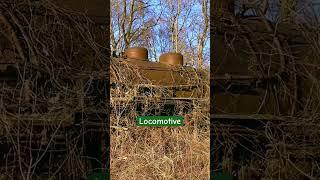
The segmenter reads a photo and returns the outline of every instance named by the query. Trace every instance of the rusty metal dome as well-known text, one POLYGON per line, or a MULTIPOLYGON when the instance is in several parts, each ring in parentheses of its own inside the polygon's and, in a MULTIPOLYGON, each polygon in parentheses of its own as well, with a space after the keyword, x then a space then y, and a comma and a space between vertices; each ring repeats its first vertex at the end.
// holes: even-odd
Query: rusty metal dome
POLYGON ((125 57, 133 59, 142 60, 148 60, 148 50, 146 48, 142 47, 132 47, 125 50, 125 57))
POLYGON ((169 65, 178 66, 182 66, 183 64, 183 55, 180 53, 168 52, 170 53, 165 53, 160 56, 159 61, 160 63, 169 65))

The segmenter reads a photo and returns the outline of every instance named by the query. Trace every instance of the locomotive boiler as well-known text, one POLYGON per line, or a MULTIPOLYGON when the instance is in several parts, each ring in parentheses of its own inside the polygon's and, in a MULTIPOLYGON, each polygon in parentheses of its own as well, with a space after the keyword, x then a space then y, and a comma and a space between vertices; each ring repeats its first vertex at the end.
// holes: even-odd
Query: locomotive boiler
MULTIPOLYGON (((313 88, 314 82, 318 82, 319 72, 314 67, 318 67, 317 52, 313 50, 313 39, 319 31, 318 27, 304 20, 304 14, 293 11, 294 7, 290 8, 292 12, 297 13, 294 17, 286 11, 291 5, 282 2, 278 3, 271 1, 254 1, 258 3, 253 7, 239 1, 222 1, 216 0, 212 10, 212 14, 218 14, 213 19, 214 38, 213 43, 213 56, 216 61, 212 61, 211 72, 211 86, 213 90, 211 96, 211 121, 214 125, 214 130, 211 136, 215 143, 212 148, 211 168, 215 170, 214 176, 220 172, 232 174, 238 179, 269 179, 287 177, 288 173, 293 173, 292 169, 279 166, 279 157, 275 149, 285 148, 287 152, 281 152, 285 155, 290 154, 290 160, 300 167, 308 167, 310 163, 298 164, 302 161, 301 154, 311 159, 318 157, 318 151, 310 151, 306 153, 301 153, 301 147, 309 147, 318 143, 308 141, 305 145, 289 144, 294 141, 299 142, 307 136, 311 139, 317 139, 316 137, 310 138, 308 133, 302 130, 309 122, 305 119, 312 118, 313 113, 318 112, 314 106, 318 100, 317 91, 313 88), (266 164, 261 172, 253 171, 259 164, 266 164), (295 137, 282 135, 284 134, 296 134, 295 137), (269 7, 262 2, 269 2, 269 7), (260 153, 261 157, 255 156, 260 153), (274 5, 278 9, 273 9, 274 5), (273 134, 271 139, 269 134, 273 134), (285 173, 275 173, 280 171, 285 173)), ((295 174, 294 178, 302 179, 302 175, 295 174)), ((305 172, 312 172, 311 168, 305 172)))
POLYGON ((193 67, 183 66, 183 56, 179 53, 166 53, 161 55, 158 62, 152 61, 148 59, 148 53, 147 49, 140 47, 134 47, 126 50, 124 57, 113 57, 111 60, 111 103, 112 107, 127 106, 133 105, 135 110, 140 114, 159 115, 173 115, 177 113, 190 113, 194 106, 204 102, 209 93, 207 79, 208 73, 204 70, 197 70, 193 67))
POLYGON ((0 92, 1 96, 0 115, 0 174, 11 177, 7 179, 26 177, 32 179, 40 176, 50 180, 49 175, 53 169, 61 169, 53 176, 67 177, 79 179, 88 175, 90 169, 102 169, 106 165, 81 157, 78 165, 70 167, 72 161, 64 160, 68 155, 71 145, 77 149, 73 153, 74 157, 86 156, 106 162, 106 158, 101 156, 101 149, 102 136, 107 137, 106 132, 103 127, 108 126, 106 112, 106 90, 104 86, 94 87, 101 81, 105 81, 108 77, 105 72, 107 68, 99 74, 98 70, 109 66, 105 48, 106 40, 105 30, 107 25, 106 1, 83 1, 79 2, 74 0, 62 1, 0 1, 0 92), (28 162, 29 167, 19 165, 18 158, 20 162, 28 162), (18 143, 19 153, 14 148, 18 143), (27 167, 32 173, 27 175, 27 167), (83 166, 88 170, 82 171, 83 166), (83 138, 80 142, 79 137, 83 138))

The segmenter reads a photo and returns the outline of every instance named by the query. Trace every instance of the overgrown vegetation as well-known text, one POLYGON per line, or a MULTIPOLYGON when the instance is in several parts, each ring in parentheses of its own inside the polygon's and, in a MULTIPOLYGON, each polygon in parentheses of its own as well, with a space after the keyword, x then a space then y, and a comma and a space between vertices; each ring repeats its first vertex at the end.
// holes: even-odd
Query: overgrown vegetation
POLYGON ((110 121, 111 125, 111 179, 208 179, 209 175, 209 76, 208 68, 209 60, 209 48, 208 44, 209 34, 209 1, 205 0, 197 1, 173 1, 169 0, 153 1, 121 0, 113 0, 111 12, 111 51, 122 52, 132 46, 142 46, 149 49, 149 61, 158 61, 159 55, 170 51, 182 53, 184 57, 184 64, 190 67, 170 67, 162 68, 154 63, 139 65, 138 61, 131 63, 119 53, 115 53, 118 57, 111 60, 111 104, 112 108, 110 121), (183 115, 188 121, 184 127, 138 127, 135 122, 138 115, 159 115, 183 115), (156 76, 162 80, 163 84, 154 81, 156 76), (182 92, 177 92, 182 88, 187 89, 182 92), (199 96, 191 96, 196 92, 199 96), (186 95, 177 96, 178 93, 186 95))
MULTIPOLYGON (((90 96, 95 96, 90 87, 98 79, 106 79, 107 75, 103 69, 107 70, 109 58, 105 56, 105 49, 101 45, 103 38, 105 32, 101 32, 91 19, 83 14, 71 14, 60 7, 48 1, 0 1, 0 59, 2 71, 9 73, 1 75, 0 100, 0 179, 67 179, 71 178, 78 179, 86 176, 94 170, 91 161, 98 162, 97 167, 103 167, 103 162, 97 160, 87 152, 90 145, 99 143, 100 135, 108 129, 99 120, 89 128, 90 124, 80 116, 75 122, 75 112, 92 112, 92 108, 100 113, 106 113, 107 109, 102 104, 95 105, 90 96), (92 132, 93 127, 100 130, 99 134, 92 132)), ((103 98, 104 104, 107 98, 103 98)))
MULTIPOLYGON (((167 73, 171 73, 176 70, 180 75, 174 77, 178 78, 185 77, 185 82, 184 87, 188 87, 197 86, 193 92, 200 91, 206 92, 197 98, 187 97, 176 98, 172 95, 174 90, 168 87, 178 87, 182 84, 158 85, 151 82, 151 77, 144 73, 146 66, 139 67, 133 63, 129 63, 124 59, 113 59, 111 65, 111 82, 117 84, 111 91, 111 102, 112 110, 110 122, 111 122, 111 179, 207 179, 209 175, 209 106, 207 105, 209 101, 209 86, 208 73, 202 74, 198 71, 189 67, 168 68, 167 73), (173 109, 166 115, 181 115, 188 119, 188 123, 184 126, 178 127, 138 127, 136 124, 136 117, 143 115, 159 115, 171 109, 173 109), (139 95, 139 87, 152 87, 152 91, 144 92, 139 95), (190 107, 186 112, 186 107, 190 107)), ((192 91, 191 87, 188 91, 192 91)))
MULTIPOLYGON (((319 162, 319 111, 319 75, 318 71, 319 61, 319 15, 316 5, 303 1, 268 1, 270 6, 265 6, 263 11, 259 3, 241 6, 246 12, 239 12, 237 17, 230 15, 224 17, 224 21, 216 19, 213 26, 220 36, 225 36, 226 43, 237 58, 233 60, 246 64, 247 69, 242 69, 245 75, 257 77, 261 81, 272 76, 275 81, 269 82, 265 89, 259 91, 259 104, 250 104, 255 111, 247 114, 247 118, 252 120, 239 126, 232 124, 217 127, 213 133, 219 134, 216 140, 222 147, 223 156, 221 167, 227 171, 237 174, 240 179, 262 178, 267 179, 318 179, 320 175, 319 162), (252 119, 252 114, 261 116, 255 116, 263 126, 253 129, 247 127, 252 126, 257 121, 252 119), (263 114, 274 115, 269 120, 261 119, 263 114)), ((232 67, 225 67, 225 71, 232 71, 232 67)), ((238 77, 230 74, 234 79, 238 77)), ((242 95, 234 95, 238 98, 242 95)), ((262 5, 264 1, 259 1, 262 5)))

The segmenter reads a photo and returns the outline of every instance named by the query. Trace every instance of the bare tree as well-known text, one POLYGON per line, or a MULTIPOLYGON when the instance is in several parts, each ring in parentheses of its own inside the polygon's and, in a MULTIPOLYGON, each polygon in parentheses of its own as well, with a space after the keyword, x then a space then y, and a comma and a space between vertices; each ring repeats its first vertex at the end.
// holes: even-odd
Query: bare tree
POLYGON ((197 49, 198 51, 197 55, 198 57, 197 64, 199 68, 203 68, 203 53, 206 40, 207 41, 209 25, 209 18, 208 11, 209 1, 207 0, 201 0, 202 9, 203 19, 203 27, 201 32, 199 33, 198 38, 198 45, 197 49))
POLYGON ((156 25, 157 21, 157 17, 152 15, 148 9, 151 5, 146 2, 137 0, 112 0, 111 2, 112 6, 111 15, 112 18, 110 30, 111 34, 111 47, 112 51, 119 50, 117 51, 122 51, 127 48, 133 45, 138 45, 142 44, 146 45, 151 32, 151 28, 156 25))
POLYGON ((152 2, 133 0, 112 0, 112 5, 111 43, 112 51, 122 51, 126 48, 135 45, 143 46, 148 48, 152 59, 158 59, 159 54, 170 51, 181 52, 184 56, 185 62, 190 65, 200 67, 200 68, 204 67, 205 62, 209 62, 209 49, 207 45, 209 34, 209 17, 208 13, 209 9, 209 0, 187 1, 189 0, 163 0, 156 2, 152 2))

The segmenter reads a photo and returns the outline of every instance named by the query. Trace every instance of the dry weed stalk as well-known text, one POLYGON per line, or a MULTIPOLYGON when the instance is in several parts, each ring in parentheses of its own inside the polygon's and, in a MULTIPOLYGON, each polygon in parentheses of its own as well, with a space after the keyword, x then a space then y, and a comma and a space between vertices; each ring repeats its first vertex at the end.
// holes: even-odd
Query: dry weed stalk
MULTIPOLYGON (((139 67, 121 58, 113 58, 111 62, 111 81, 114 85, 111 90, 111 102, 112 110, 110 122, 112 130, 111 133, 111 178, 117 179, 206 179, 209 175, 209 108, 208 104, 209 98, 209 80, 200 75, 199 71, 191 68, 178 68, 180 74, 185 80, 185 84, 160 85, 153 82, 144 74, 142 69, 147 67, 139 67), (160 115, 169 110, 171 111, 164 114, 187 116, 185 115, 189 114, 194 126, 170 127, 140 127, 136 126, 136 117, 143 115, 160 115), (174 86, 181 87, 198 86, 194 88, 205 93, 202 97, 194 98, 174 98, 174 86), (191 108, 185 111, 186 106, 191 108)), ((207 73, 204 77, 208 77, 207 73)))
MULTIPOLYGON (((308 16, 304 14, 303 9, 299 12, 291 9, 291 13, 294 17, 292 21, 280 20, 271 22, 265 14, 257 13, 255 17, 229 18, 229 25, 225 24, 217 23, 217 28, 225 28, 226 32, 226 39, 231 39, 230 36, 236 39, 225 43, 231 43, 230 47, 241 49, 245 48, 249 63, 251 73, 262 78, 272 75, 276 76, 279 83, 266 88, 264 97, 261 101, 260 107, 257 113, 261 113, 261 109, 269 105, 273 105, 272 109, 268 111, 264 111, 265 114, 271 114, 284 120, 279 122, 272 121, 267 123, 262 121, 263 128, 253 130, 242 126, 229 125, 217 126, 216 132, 223 137, 217 137, 217 141, 222 145, 221 139, 223 139, 224 163, 224 169, 238 171, 233 173, 240 173, 240 179, 246 179, 256 177, 271 179, 301 179, 305 178, 312 179, 317 179, 320 175, 320 171, 318 161, 320 153, 319 145, 319 104, 320 100, 319 77, 318 69, 319 65, 319 43, 318 38, 320 30, 317 21, 312 19, 304 19, 308 16), (232 43, 241 41, 245 42, 243 46, 237 47, 232 43), (235 154, 237 149, 241 149, 242 154, 235 154), (274 98, 274 102, 266 101, 266 99, 274 98)), ((242 53, 237 56, 243 56, 242 53)), ((318 16, 313 13, 314 17, 318 16)))
POLYGON ((39 178, 51 179, 71 177, 80 178, 92 170, 88 165, 89 158, 84 157, 84 137, 88 132, 83 128, 70 128, 74 121, 73 113, 90 111, 97 108, 87 102, 90 84, 95 79, 108 76, 102 67, 108 67, 108 60, 101 45, 96 40, 98 29, 91 19, 82 14, 73 15, 48 1, 28 1, 16 0, 0 2, 0 33, 1 39, 0 48, 10 52, 14 56, 10 56, 0 53, 1 63, 8 63, 17 68, 17 81, 10 82, 2 81, 0 89, 1 94, 0 101, 0 118, 1 132, 0 141, 1 151, 0 170, 1 178, 8 179, 32 179, 39 178))

